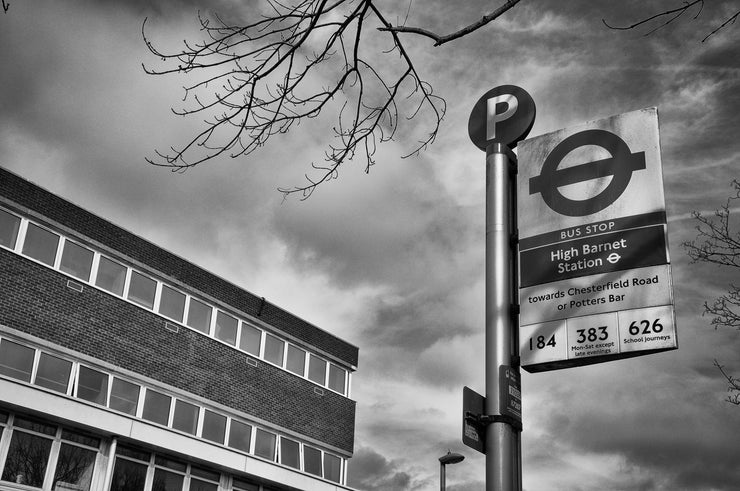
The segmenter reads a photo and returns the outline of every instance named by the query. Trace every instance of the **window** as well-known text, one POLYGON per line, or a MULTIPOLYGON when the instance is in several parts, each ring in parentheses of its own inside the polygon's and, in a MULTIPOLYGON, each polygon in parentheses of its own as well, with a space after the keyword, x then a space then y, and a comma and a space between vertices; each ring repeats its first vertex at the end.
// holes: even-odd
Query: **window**
POLYGON ((154 304, 154 300, 156 291, 156 281, 153 280, 135 271, 132 271, 128 294, 128 299, 147 308, 152 309, 154 304))
POLYGON ((50 266, 54 265, 58 245, 60 237, 56 234, 40 227, 32 223, 29 223, 23 248, 23 254, 50 266))
POLYGON ((179 322, 182 322, 184 313, 185 299, 185 295, 163 284, 162 288, 159 309, 159 313, 179 322))
POLYGON ((60 270, 84 281, 89 281, 94 254, 92 251, 73 242, 65 240, 60 266, 60 270))
POLYGON ((340 393, 345 394, 345 389, 346 371, 340 367, 330 364, 329 366, 329 370, 328 387, 333 390, 340 393))
POLYGON ((3 210, 0 210, 0 245, 13 249, 14 249, 21 221, 20 218, 3 210))
POLYGON ((108 375, 106 374, 81 365, 79 369, 77 393, 77 397, 98 404, 105 405, 106 401, 108 385, 108 375))
POLYGON ((315 448, 305 445, 304 446, 304 466, 305 472, 321 477, 322 475, 322 458, 321 451, 315 448))
POLYGON ((115 461, 115 465, 111 484, 110 491, 144 491, 148 465, 144 463, 131 461, 117 456, 115 461))
POLYGON ((78 491, 89 491, 91 486, 92 477, 97 453, 96 451, 67 443, 62 441, 59 452, 52 489, 56 490, 69 489, 78 491))
POLYGON ((191 297, 188 314, 187 325, 208 335, 210 331, 211 315, 211 307, 191 297))
POLYGON ((35 350, 31 348, 12 342, 7 339, 0 340, 0 375, 4 375, 27 382, 31 382, 31 376, 33 368, 35 350))
POLYGON ((190 474, 191 476, 189 491, 217 491, 220 479, 220 475, 219 473, 206 470, 191 466, 190 474))
POLYGON ((305 365, 306 351, 303 350, 295 346, 288 344, 287 356, 286 369, 291 372, 303 376, 305 371, 305 365))
POLYGON ((276 435, 259 428, 256 429, 255 449, 254 453, 258 456, 273 461, 275 460, 276 435))
POLYGON ((199 412, 199 407, 185 402, 181 400, 176 400, 172 426, 175 429, 186 432, 192 435, 196 435, 199 412))
POLYGON ((111 485, 110 491, 144 491, 145 484, 150 454, 143 452, 122 445, 118 445, 111 485))
POLYGON ((308 378, 312 381, 322 385, 325 383, 325 379, 326 369, 327 362, 323 360, 312 355, 309 361, 309 369, 308 378))
POLYGON ((280 459, 281 463, 288 466, 296 469, 300 469, 300 446, 298 442, 282 437, 281 438, 281 454, 280 459))
POLYGON ((208 410, 205 410, 202 432, 202 438, 218 443, 223 443, 225 437, 226 417, 208 410))
POLYGON ((253 326, 242 322, 241 327, 241 332, 239 348, 244 351, 255 356, 259 356, 262 331, 253 326))
POLYGON ((142 417, 143 419, 164 425, 168 424, 171 397, 160 393, 150 389, 146 390, 142 417))
POLYGON ((182 490, 184 478, 183 474, 187 468, 187 464, 178 461, 172 460, 157 456, 155 459, 155 467, 154 480, 152 486, 152 491, 178 491, 182 490))
POLYGON ((99 263, 96 281, 96 286, 106 290, 119 296, 123 294, 124 285, 126 276, 127 268, 118 263, 101 255, 99 263))
POLYGON ((228 446, 232 448, 246 452, 250 452, 251 432, 252 428, 251 426, 232 419, 230 427, 228 446))
POLYGON ((131 415, 135 415, 137 409, 140 390, 140 386, 136 384, 114 377, 111 389, 109 408, 131 415))
POLYGON ((341 479, 341 459, 333 454, 324 453, 324 477, 329 480, 334 482, 339 483, 341 479))
POLYGON ((233 487, 234 491, 259 491, 260 487, 258 484, 254 484, 234 477, 233 480, 233 487))
POLYGON ((276 337, 266 333, 264 355, 264 359, 276 365, 281 366, 283 365, 284 348, 284 342, 276 337))
POLYGON ((13 432, 1 480, 39 488, 43 486, 44 478, 52 446, 52 439, 29 433, 15 429, 13 432))
POLYGON ((178 491, 182 490, 184 476, 161 468, 156 468, 151 490, 154 491, 178 491))
POLYGON ((70 361, 64 360, 45 353, 41 353, 34 384, 62 393, 67 393, 72 365, 70 361))
POLYGON ((237 319, 223 312, 217 311, 216 322, 214 336, 218 339, 232 345, 236 345, 236 338, 238 323, 237 319))

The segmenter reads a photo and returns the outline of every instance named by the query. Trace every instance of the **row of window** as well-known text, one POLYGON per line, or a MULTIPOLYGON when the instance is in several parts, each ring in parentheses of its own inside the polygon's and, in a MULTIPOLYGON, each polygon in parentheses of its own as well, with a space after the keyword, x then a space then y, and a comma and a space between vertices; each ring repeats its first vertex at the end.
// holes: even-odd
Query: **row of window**
POLYGON ((348 395, 349 376, 346 370, 226 312, 140 272, 56 233, 0 208, 0 245, 87 283, 161 315, 170 320, 204 334, 343 395, 348 395))
POLYGON ((338 483, 342 480, 343 459, 339 457, 309 445, 227 416, 190 402, 85 365, 65 359, 6 338, 0 338, 0 374, 63 394, 100 405, 131 416, 165 426, 187 434, 296 469, 338 483))
MULTIPOLYGON (((98 455, 103 453, 101 439, 93 435, 24 416, 0 410, 0 481, 22 485, 24 489, 33 488, 57 491, 65 490, 86 491, 104 486, 100 483, 105 477, 105 466, 108 459, 98 459, 98 455)), ((245 479, 225 474, 160 454, 125 445, 117 445, 109 491, 275 491, 270 488, 253 483, 245 479)))

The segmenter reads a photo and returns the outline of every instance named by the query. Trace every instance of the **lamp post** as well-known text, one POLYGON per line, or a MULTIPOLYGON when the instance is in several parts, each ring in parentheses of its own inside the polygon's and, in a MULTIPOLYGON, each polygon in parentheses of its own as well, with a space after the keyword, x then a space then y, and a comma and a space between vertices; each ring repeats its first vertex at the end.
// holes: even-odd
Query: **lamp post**
POLYGON ((464 456, 457 453, 453 453, 448 450, 447 454, 439 458, 440 464, 440 491, 446 491, 446 479, 445 466, 448 464, 456 464, 464 460, 464 456))

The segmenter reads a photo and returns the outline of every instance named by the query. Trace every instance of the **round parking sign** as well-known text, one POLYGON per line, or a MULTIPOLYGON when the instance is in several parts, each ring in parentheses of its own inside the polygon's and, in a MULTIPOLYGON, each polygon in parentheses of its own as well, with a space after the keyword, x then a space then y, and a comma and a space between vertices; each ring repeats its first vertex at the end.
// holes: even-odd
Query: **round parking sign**
POLYGON ((476 102, 471 113, 468 124, 469 135, 472 142, 482 150, 486 150, 487 146, 493 143, 500 143, 512 148, 527 136, 533 125, 536 111, 534 100, 524 89, 511 85, 503 85, 492 89, 487 92, 476 102))

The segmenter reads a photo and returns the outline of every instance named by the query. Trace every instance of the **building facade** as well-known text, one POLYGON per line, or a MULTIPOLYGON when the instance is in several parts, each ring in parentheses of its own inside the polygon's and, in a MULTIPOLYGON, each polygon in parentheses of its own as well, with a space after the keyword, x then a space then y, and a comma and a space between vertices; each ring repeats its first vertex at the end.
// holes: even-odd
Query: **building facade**
POLYGON ((335 491, 347 489, 347 463, 353 452, 355 403, 351 398, 351 377, 358 364, 359 349, 251 293, 7 171, 0 168, 0 490, 201 491, 335 491))

